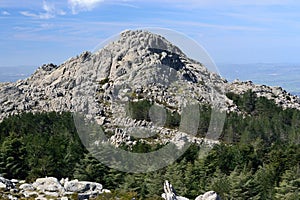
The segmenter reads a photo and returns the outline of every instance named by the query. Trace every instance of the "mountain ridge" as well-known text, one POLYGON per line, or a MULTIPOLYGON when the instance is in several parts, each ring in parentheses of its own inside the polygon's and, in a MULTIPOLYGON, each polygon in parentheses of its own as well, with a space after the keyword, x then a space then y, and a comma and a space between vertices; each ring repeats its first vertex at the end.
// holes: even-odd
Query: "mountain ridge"
MULTIPOLYGON (((235 112, 242 113, 234 102, 225 95, 230 92, 237 94, 242 94, 250 90, 256 93, 258 97, 262 96, 275 101, 277 105, 285 109, 290 108, 300 109, 300 100, 279 87, 271 87, 263 85, 255 85, 251 81, 245 82, 236 81, 229 83, 226 79, 222 79, 219 75, 209 71, 203 64, 187 57, 180 49, 161 36, 145 31, 123 31, 119 39, 112 42, 93 54, 87 51, 78 56, 72 58, 59 65, 49 64, 41 66, 30 78, 12 83, 0 83, 0 122, 7 116, 25 112, 46 112, 53 111, 60 112, 65 111, 85 113, 90 118, 94 118, 97 123, 114 132, 116 127, 124 127, 110 139, 116 143, 121 143, 129 139, 124 136, 131 126, 151 126, 156 131, 160 130, 161 135, 170 134, 168 129, 159 127, 149 121, 131 119, 126 114, 126 110, 120 106, 122 102, 137 101, 142 99, 149 100, 174 112, 182 113, 180 107, 190 103, 209 104, 223 112, 235 112)), ((175 135, 179 130, 171 130, 175 135)))

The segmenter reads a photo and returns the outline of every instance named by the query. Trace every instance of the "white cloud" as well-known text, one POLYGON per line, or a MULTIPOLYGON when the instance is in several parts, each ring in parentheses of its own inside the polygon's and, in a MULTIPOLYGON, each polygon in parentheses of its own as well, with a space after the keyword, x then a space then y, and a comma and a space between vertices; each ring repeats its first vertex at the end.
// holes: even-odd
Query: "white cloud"
POLYGON ((11 14, 7 11, 2 11, 1 14, 7 16, 11 14))
POLYGON ((68 2, 72 10, 73 15, 74 14, 77 14, 78 12, 84 10, 82 11, 87 11, 91 10, 96 7, 99 3, 104 2, 104 0, 68 0, 68 2))
POLYGON ((65 15, 66 13, 65 11, 61 10, 55 8, 54 4, 49 4, 48 2, 44 1, 43 2, 43 6, 42 8, 44 12, 34 13, 27 11, 22 11, 19 13, 25 16, 30 17, 31 17, 39 19, 48 19, 56 17, 58 15, 65 15))
POLYGON ((39 18, 37 14, 32 13, 28 11, 22 11, 19 13, 27 17, 32 17, 39 18))

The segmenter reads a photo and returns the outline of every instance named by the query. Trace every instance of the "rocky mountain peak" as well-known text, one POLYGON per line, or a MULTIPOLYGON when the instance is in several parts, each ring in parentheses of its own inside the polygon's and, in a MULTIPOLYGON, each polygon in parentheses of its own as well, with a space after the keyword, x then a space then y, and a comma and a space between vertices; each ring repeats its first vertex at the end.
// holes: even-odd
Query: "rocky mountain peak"
POLYGON ((164 50, 181 55, 183 55, 183 52, 177 47, 171 43, 165 38, 159 35, 152 33, 148 31, 137 30, 137 31, 126 30, 121 33, 119 39, 111 44, 113 46, 118 46, 122 47, 122 50, 127 51, 140 51, 146 49, 157 49, 164 50))
POLYGON ((161 36, 147 31, 136 30, 138 31, 125 31, 120 34, 119 38, 94 53, 84 52, 80 55, 70 59, 58 66, 51 64, 43 65, 29 78, 13 83, 4 83, 0 85, 0 121, 9 115, 18 114, 23 112, 74 111, 83 112, 88 116, 94 119, 109 131, 116 134, 110 139, 118 142, 122 141, 120 137, 127 141, 126 132, 133 127, 141 125, 164 135, 176 134, 178 130, 170 130, 148 121, 130 119, 126 114, 126 110, 120 106, 125 102, 147 100, 165 108, 171 112, 182 112, 181 107, 188 104, 191 100, 196 104, 209 104, 225 112, 240 112, 234 102, 226 97, 225 93, 232 92, 239 94, 251 89, 260 95, 274 100, 282 107, 299 108, 299 99, 290 95, 282 90, 265 86, 259 86, 252 83, 237 82, 229 83, 217 74, 209 71, 202 63, 189 58, 177 47, 161 36))
MULTIPOLYGON (((168 41, 164 37, 145 31, 125 31, 120 34, 119 39, 109 44, 99 51, 95 53, 93 60, 98 60, 104 56, 106 57, 110 57, 111 59, 101 65, 101 75, 102 79, 108 78, 112 80, 118 79, 120 77, 131 72, 148 71, 154 67, 163 68, 171 68, 177 71, 181 70, 187 72, 183 74, 183 78, 197 83, 197 79, 191 70, 187 68, 186 64, 191 60, 177 47, 168 41)), ((196 63, 202 70, 207 70, 200 63, 196 63)), ((139 73, 139 77, 146 81, 150 77, 143 77, 139 73)), ((149 85, 149 82, 144 83, 149 85)))

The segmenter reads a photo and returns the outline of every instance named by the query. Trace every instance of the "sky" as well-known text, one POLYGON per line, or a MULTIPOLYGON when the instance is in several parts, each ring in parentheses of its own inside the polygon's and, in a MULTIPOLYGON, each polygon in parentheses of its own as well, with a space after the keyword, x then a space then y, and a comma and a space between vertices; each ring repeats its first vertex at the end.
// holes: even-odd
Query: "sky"
POLYGON ((177 0, 52 0, 0 0, 0 66, 39 66, 45 63, 53 63, 58 64, 87 50, 91 51, 108 37, 117 34, 125 29, 137 29, 145 27, 159 27, 172 29, 180 32, 192 38, 205 48, 216 63, 300 63, 300 1, 296 0, 177 0))

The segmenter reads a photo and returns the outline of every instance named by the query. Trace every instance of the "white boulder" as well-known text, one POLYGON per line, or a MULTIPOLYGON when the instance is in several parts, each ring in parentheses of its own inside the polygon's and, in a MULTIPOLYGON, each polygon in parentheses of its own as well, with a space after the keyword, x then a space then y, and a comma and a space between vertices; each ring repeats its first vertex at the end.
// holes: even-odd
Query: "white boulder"
POLYGON ((202 195, 198 196, 195 200, 221 200, 220 196, 215 192, 213 191, 209 191, 207 192, 202 195))
POLYGON ((44 178, 38 178, 32 185, 36 190, 44 192, 46 191, 49 192, 64 192, 64 189, 57 179, 58 178, 51 177, 48 177, 44 178))
POLYGON ((94 192, 101 193, 103 188, 101 184, 98 183, 85 181, 72 180, 70 181, 65 181, 64 186, 65 191, 69 192, 73 192, 84 193, 90 191, 90 192, 94 192))

